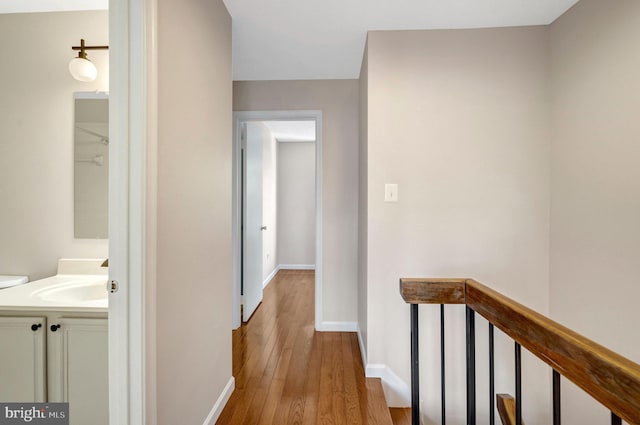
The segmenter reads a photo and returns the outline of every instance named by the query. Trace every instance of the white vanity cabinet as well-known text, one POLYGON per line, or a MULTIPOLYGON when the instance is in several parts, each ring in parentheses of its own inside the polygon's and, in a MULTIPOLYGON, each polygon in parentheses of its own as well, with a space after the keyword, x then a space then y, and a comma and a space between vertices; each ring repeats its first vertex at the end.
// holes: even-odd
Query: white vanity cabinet
POLYGON ((0 402, 68 402, 70 425, 108 425, 108 321, 105 314, 50 312, 18 312, 0 311, 0 402))
POLYGON ((48 402, 69 402, 69 416, 71 425, 77 424, 108 425, 108 326, 106 318, 69 318, 63 317, 50 322, 48 332, 48 402))
POLYGON ((35 316, 13 317, 0 316, 0 402, 46 402, 46 382, 45 378, 46 366, 46 316, 35 316))

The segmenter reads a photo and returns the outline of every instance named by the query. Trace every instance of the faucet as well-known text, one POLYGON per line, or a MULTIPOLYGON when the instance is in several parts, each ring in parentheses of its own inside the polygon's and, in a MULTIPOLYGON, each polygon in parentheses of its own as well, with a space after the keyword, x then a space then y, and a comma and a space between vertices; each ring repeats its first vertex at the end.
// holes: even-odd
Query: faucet
POLYGON ((109 258, 105 259, 103 263, 102 263, 100 267, 108 267, 108 259, 109 258))

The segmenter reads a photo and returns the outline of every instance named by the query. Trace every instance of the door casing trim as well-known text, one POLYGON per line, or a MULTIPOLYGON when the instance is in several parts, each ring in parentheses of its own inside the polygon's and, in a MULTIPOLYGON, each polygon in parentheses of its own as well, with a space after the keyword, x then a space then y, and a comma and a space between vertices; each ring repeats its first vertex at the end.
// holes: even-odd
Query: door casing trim
POLYGON ((322 111, 318 110, 283 110, 279 111, 233 111, 233 155, 232 178, 232 212, 233 266, 232 328, 237 329, 241 324, 240 306, 241 302, 240 297, 240 238, 241 208, 240 204, 241 194, 240 183, 241 179, 240 172, 241 126, 243 122, 254 121, 308 121, 312 120, 316 121, 315 163, 316 167, 315 186, 316 195, 315 200, 316 221, 315 226, 315 326, 317 330, 323 322, 322 261, 322 238, 323 234, 322 205, 322 111))

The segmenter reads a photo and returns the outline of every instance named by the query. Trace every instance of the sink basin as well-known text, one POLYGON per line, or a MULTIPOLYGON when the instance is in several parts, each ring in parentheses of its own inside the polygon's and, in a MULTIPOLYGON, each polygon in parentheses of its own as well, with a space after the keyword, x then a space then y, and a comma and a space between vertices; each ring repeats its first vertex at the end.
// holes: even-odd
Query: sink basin
POLYGON ((75 303, 89 303, 97 301, 106 301, 108 297, 108 293, 106 287, 106 280, 88 280, 69 283, 63 283, 52 286, 36 291, 33 295, 44 301, 52 302, 75 303))

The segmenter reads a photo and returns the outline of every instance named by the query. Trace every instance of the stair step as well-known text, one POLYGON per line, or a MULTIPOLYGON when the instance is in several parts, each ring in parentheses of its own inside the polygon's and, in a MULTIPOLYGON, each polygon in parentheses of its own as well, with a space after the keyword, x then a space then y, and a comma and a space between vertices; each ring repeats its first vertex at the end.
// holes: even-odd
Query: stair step
POLYGON ((383 390, 382 383, 380 378, 366 378, 367 398, 367 425, 393 425, 393 423, 390 412, 387 405, 383 390))
POLYGON ((394 425, 411 425, 411 408, 389 408, 392 419, 394 425))

